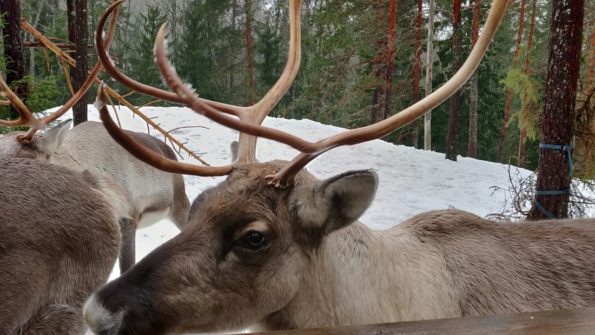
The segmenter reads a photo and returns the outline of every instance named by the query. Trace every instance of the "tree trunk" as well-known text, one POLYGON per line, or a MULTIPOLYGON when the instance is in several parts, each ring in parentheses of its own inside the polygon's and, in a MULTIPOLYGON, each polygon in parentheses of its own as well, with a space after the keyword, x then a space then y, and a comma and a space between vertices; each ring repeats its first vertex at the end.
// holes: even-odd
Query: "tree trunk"
MULTIPOLYGON (((238 16, 237 0, 233 0, 232 5, 232 19, 231 23, 232 27, 232 31, 236 31, 237 27, 236 28, 236 23, 238 16)), ((229 76, 229 90, 233 92, 235 84, 234 78, 235 80, 234 75, 236 73, 231 73, 229 76)))
MULTIPOLYGON (((4 24, 3 31, 4 51, 6 66, 6 81, 13 91, 24 100, 28 97, 28 85, 21 80, 25 77, 25 66, 23 45, 20 33, 21 7, 21 0, 0 0, 0 11, 3 17, 4 24)), ((13 106, 11 108, 11 114, 8 118, 13 118, 19 115, 13 106)))
MULTIPOLYGON (((423 25, 423 20, 422 16, 423 12, 423 0, 418 0, 418 4, 416 20, 415 49, 415 63, 413 69, 412 96, 412 104, 417 102, 420 98, 421 65, 422 45, 421 45, 423 25)), ((410 131, 410 144, 415 148, 419 148, 419 133, 420 119, 414 121, 409 125, 410 131)))
POLYGON ((246 22, 245 33, 247 56, 246 54, 247 68, 247 85, 248 83, 247 101, 248 105, 254 104, 255 85, 254 82, 254 51, 252 29, 252 22, 253 18, 252 11, 252 0, 245 0, 245 8, 246 22))
MULTIPOLYGON (((475 158, 477 157, 477 133, 478 111, 478 103, 479 99, 478 94, 478 73, 479 69, 477 69, 470 80, 469 118, 468 141, 468 146, 467 153, 468 157, 475 158)), ((480 15, 480 0, 474 0, 472 31, 472 48, 476 44, 479 35, 480 15)))
MULTIPOLYGON (((425 95, 427 96, 432 93, 433 65, 433 41, 435 1, 433 0, 429 0, 428 30, 427 43, 427 58, 426 67, 425 90, 425 95)), ((431 150, 431 110, 424 115, 424 150, 431 150)))
MULTIPOLYGON (((69 41, 75 45, 75 56, 76 66, 70 68, 70 73, 72 80, 73 88, 75 92, 81 88, 88 75, 87 56, 88 35, 87 26, 87 0, 67 0, 68 31, 69 41)), ((83 122, 87 121, 87 99, 85 95, 73 106, 73 122, 75 126, 83 122)))
MULTIPOLYGON (((500 129, 500 134, 498 146, 498 161, 503 163, 504 157, 504 146, 506 138, 508 128, 508 124, 510 119, 510 109, 513 97, 512 89, 508 89, 505 104, 503 116, 503 123, 500 129)), ((515 47, 513 61, 513 68, 517 66, 518 62, 520 47, 523 35, 524 29, 525 8, 526 0, 521 0, 520 6, 519 21, 519 25, 517 33, 517 38, 515 43, 515 47)))
MULTIPOLYGON (((445 158, 456 162, 457 159, 457 146, 459 127, 461 97, 460 90, 457 90, 450 99, 450 109, 448 123, 447 145, 445 158)), ((461 61, 460 33, 461 27, 461 0, 453 0, 453 32, 451 42, 452 42, 453 60, 453 66, 452 68, 453 74, 459 69, 461 61)))
MULTIPOLYGON (((540 140, 543 145, 568 145, 572 143, 575 114, 575 106, 577 87, 580 69, 581 44, 584 10, 584 0, 558 0, 553 2, 551 25, 550 29, 551 37, 549 51, 548 68, 545 92, 545 101, 540 140)), ((571 173, 568 162, 570 152, 548 148, 541 148, 537 173, 535 202, 527 218, 533 220, 550 217, 563 218, 568 216, 569 190, 571 179, 571 173), (539 192, 553 192, 563 193, 555 195, 548 195, 539 192)))
POLYGON ((392 110, 393 79, 394 65, 394 59, 396 43, 396 32, 397 10, 397 0, 389 0, 389 26, 387 43, 386 48, 385 66, 386 72, 385 70, 384 100, 385 98, 384 106, 383 119, 388 118, 392 110))
POLYGON ((593 18, 591 22, 591 30, 592 28, 590 41, 591 45, 589 60, 589 64, 587 78, 587 82, 586 86, 589 90, 590 89, 594 86, 595 82, 595 18, 593 18))
POLYGON ((374 68, 374 75, 377 85, 374 90, 372 100, 371 119, 371 123, 375 123, 383 120, 384 108, 384 104, 385 100, 383 96, 386 88, 383 86, 386 70, 384 67, 386 63, 383 56, 386 49, 386 40, 384 37, 385 28, 384 24, 386 19, 385 13, 386 11, 382 0, 376 0, 375 3, 377 12, 376 31, 378 37, 375 44, 376 46, 376 55, 374 59, 373 70, 374 68))
MULTIPOLYGON (((35 75, 36 70, 35 57, 35 48, 30 48, 29 51, 29 72, 31 75, 35 75)), ((41 15, 44 10, 44 8, 46 4, 45 2, 41 2, 38 7, 34 19, 31 23, 35 27, 38 25, 41 18, 41 15)))
MULTIPOLYGON (((534 41, 535 21, 536 18, 537 0, 532 0, 532 4, 530 25, 527 46, 525 53, 526 54, 524 68, 524 73, 528 78, 531 73, 531 52, 533 48, 534 41)), ((518 159, 517 165, 520 167, 524 167, 525 159, 525 151, 527 136, 527 131, 525 127, 521 127, 519 136, 518 159)), ((526 116, 529 111, 529 107, 527 103, 527 95, 525 91, 525 98, 523 99, 525 102, 522 107, 521 118, 524 114, 526 116)))

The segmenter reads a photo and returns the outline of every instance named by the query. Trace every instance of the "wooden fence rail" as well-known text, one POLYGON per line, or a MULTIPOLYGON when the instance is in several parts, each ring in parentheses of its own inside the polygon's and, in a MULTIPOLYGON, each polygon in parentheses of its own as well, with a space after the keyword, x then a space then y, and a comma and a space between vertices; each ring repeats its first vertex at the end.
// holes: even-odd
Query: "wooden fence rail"
POLYGON ((540 335, 595 335, 595 308, 583 308, 585 309, 551 311, 547 312, 526 313, 468 318, 447 319, 372 325, 340 327, 321 329, 311 329, 283 331, 260 333, 262 335, 400 335, 540 335))

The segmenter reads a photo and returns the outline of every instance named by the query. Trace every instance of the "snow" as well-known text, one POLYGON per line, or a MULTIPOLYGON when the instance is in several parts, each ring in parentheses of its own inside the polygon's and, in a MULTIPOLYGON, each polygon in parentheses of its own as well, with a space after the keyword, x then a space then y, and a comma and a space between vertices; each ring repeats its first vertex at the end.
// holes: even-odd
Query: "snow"
MULTIPOLYGON (((371 169, 378 173, 380 182, 375 201, 360 220, 373 229, 387 229, 418 213, 434 209, 457 208, 483 216, 501 212, 505 201, 505 192, 493 192, 493 185, 508 189, 508 165, 461 157, 455 162, 444 159, 444 154, 395 145, 378 140, 366 143, 333 149, 307 165, 307 169, 322 179, 350 170, 371 169)), ((211 165, 229 164, 231 160, 230 143, 238 138, 237 132, 219 125, 195 113, 189 109, 180 107, 146 107, 141 110, 166 130, 182 127, 190 127, 176 130, 172 134, 211 165)), ((266 118, 264 125, 286 131, 312 141, 321 139, 345 130, 308 120, 290 120, 278 118, 266 118)), ((178 233, 177 228, 168 220, 163 220, 154 225, 137 231, 136 256, 138 261, 152 250, 178 233)), ((262 161, 277 159, 291 160, 298 152, 283 144, 260 139, 257 148, 257 158, 262 161)), ((187 193, 191 201, 204 190, 219 183, 225 177, 205 177, 185 176, 187 193)), ((145 133, 148 126, 139 118, 134 116, 123 106, 117 113, 124 128, 145 133)), ((99 120, 96 107, 89 105, 89 120, 99 120)), ((120 274, 116 265, 110 279, 115 278, 120 274)), ((521 176, 529 175, 530 171, 520 169, 521 176)), ((193 163, 197 161, 185 157, 184 161, 193 163)), ((151 134, 161 137, 156 131, 151 130, 151 134)), ((67 114, 62 119, 72 117, 67 114)))

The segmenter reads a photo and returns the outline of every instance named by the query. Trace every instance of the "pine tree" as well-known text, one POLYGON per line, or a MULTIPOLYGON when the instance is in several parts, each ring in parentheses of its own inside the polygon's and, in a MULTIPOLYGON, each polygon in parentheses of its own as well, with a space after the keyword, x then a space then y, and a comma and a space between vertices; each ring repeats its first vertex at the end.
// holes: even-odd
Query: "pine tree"
POLYGON ((581 44, 584 10, 584 0, 560 0, 554 2, 552 9, 551 31, 544 112, 541 133, 541 143, 547 147, 541 148, 537 173, 535 202, 527 218, 534 220, 551 217, 564 218, 568 216, 569 190, 571 179, 571 173, 568 162, 572 154, 568 146, 572 143, 575 111, 575 103, 580 67, 581 44), (555 194, 543 192, 556 192, 555 194))
MULTIPOLYGON (((133 57, 130 62, 130 75, 142 82, 152 86, 163 87, 163 82, 153 60, 153 53, 155 37, 159 27, 167 21, 167 17, 158 6, 152 5, 147 7, 146 12, 138 15, 134 20, 137 28, 134 32, 135 36, 132 40, 133 57)), ((140 104, 142 100, 132 99, 133 102, 140 104)))
MULTIPOLYGON (((523 93, 522 109, 519 118, 519 127, 520 129, 518 151, 518 167, 524 167, 525 163, 525 153, 527 137, 527 126, 524 126, 521 121, 530 113, 529 109, 531 108, 527 90, 525 89, 523 93)), ((535 25, 537 6, 537 0, 532 0, 530 24, 527 46, 525 52, 524 74, 528 79, 531 74, 531 54, 534 43, 535 25)))
MULTIPOLYGON (((88 76, 87 53, 88 38, 87 31, 87 0, 67 0, 68 30, 69 41, 75 46, 75 53, 74 57, 76 62, 76 67, 71 67, 70 72, 74 92, 78 91, 82 86, 88 76)), ((87 100, 84 95, 73 107, 73 121, 74 125, 87 121, 87 100)))
MULTIPOLYGON (((448 123, 447 148, 445 158, 456 162, 457 159, 457 142, 459 130, 461 99, 461 94, 459 90, 452 95, 450 99, 450 109, 448 123)), ((460 44, 461 38, 461 0, 453 0, 453 21, 452 23, 453 31, 451 39, 453 56, 452 75, 458 70, 461 65, 461 48, 460 44)))
MULTIPOLYGON (((507 93, 504 110, 501 129, 500 130, 500 135, 498 147, 498 161, 503 163, 504 155, 504 147, 508 130, 510 117, 511 112, 510 111, 513 95, 512 89, 509 89, 507 93)), ((524 31, 525 8, 526 4, 526 0, 521 0, 520 7, 518 29, 517 37, 515 45, 513 63, 512 69, 517 67, 520 51, 521 43, 524 31)))

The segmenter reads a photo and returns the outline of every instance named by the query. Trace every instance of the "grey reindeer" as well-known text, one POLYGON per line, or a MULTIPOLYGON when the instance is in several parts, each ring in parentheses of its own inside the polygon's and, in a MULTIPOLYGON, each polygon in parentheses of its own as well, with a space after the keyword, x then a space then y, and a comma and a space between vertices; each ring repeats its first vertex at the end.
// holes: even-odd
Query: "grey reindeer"
MULTIPOLYGON (((300 0, 292 0, 289 5, 290 19, 290 41, 288 62, 277 84, 253 107, 234 107, 199 98, 183 84, 167 61, 163 28, 156 38, 156 60, 167 83, 179 95, 153 90, 156 97, 184 103, 201 114, 240 131, 237 158, 232 165, 217 167, 198 167, 165 160, 143 147, 114 124, 103 104, 100 109, 103 122, 111 135, 133 155, 167 171, 199 175, 229 175, 224 182, 203 192, 192 204, 188 226, 178 235, 156 249, 121 277, 105 285, 86 302, 84 312, 88 325, 96 334, 170 334, 194 331, 228 330, 259 323, 269 330, 416 320, 567 308, 595 305, 595 219, 570 220, 512 224, 496 223, 459 210, 432 211, 418 215, 388 230, 373 231, 357 221, 373 200, 378 182, 375 172, 367 170, 346 172, 321 181, 302 169, 312 159, 336 146, 356 144, 381 137, 411 121, 445 100, 471 76, 485 52, 510 1, 495 0, 481 36, 461 70, 442 87, 426 98, 388 119, 374 125, 347 131, 313 143, 259 124, 288 89, 296 75, 300 59, 300 0), (256 136, 277 140, 303 152, 290 162, 275 161, 259 163, 255 160, 256 136)), ((125 79, 109 58, 101 44, 97 43, 105 67, 114 77, 137 90, 149 92, 129 78, 125 79)), ((98 32, 109 15, 108 10, 100 20, 98 32)))
POLYGON ((88 173, 74 171, 41 161, 23 158, 0 158, 0 334, 11 335, 25 334, 30 335, 82 335, 86 329, 82 314, 83 303, 101 284, 105 283, 116 261, 120 244, 120 231, 116 211, 109 199, 123 198, 124 194, 115 193, 109 182, 88 173))

